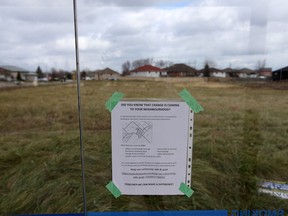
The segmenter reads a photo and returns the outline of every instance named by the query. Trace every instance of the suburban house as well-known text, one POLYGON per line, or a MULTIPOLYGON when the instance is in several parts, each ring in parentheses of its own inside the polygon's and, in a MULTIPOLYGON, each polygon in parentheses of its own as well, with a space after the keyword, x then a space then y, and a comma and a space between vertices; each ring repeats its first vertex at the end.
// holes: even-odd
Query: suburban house
POLYGON ((288 78, 288 66, 281 68, 272 72, 272 80, 276 81, 279 80, 287 80, 288 78))
MULTIPOLYGON (((228 77, 241 78, 258 78, 261 74, 263 78, 265 75, 265 78, 269 76, 269 68, 265 69, 264 68, 261 72, 256 70, 252 70, 248 68, 238 69, 227 68, 223 69, 219 69, 211 67, 210 69, 209 67, 209 76, 212 77, 224 78, 228 77)), ((205 69, 204 68, 200 70, 199 69, 200 76, 204 76, 205 69)))
POLYGON ((270 79, 272 75, 272 68, 260 68, 258 71, 258 76, 261 78, 270 79))
POLYGON ((238 70, 237 69, 233 69, 230 67, 223 69, 222 71, 226 73, 226 77, 231 77, 238 78, 238 70))
POLYGON ((120 75, 118 72, 113 70, 109 68, 106 68, 102 70, 97 70, 93 72, 89 72, 88 75, 89 76, 93 79, 98 80, 115 80, 119 79, 120 75))
POLYGON ((26 80, 26 76, 29 72, 29 71, 19 67, 15 66, 0 66, 0 80, 7 81, 13 81, 17 79, 17 77, 18 73, 22 80, 26 80))
MULTIPOLYGON (((209 72, 209 77, 220 77, 224 78, 227 77, 227 74, 225 70, 226 69, 222 70, 212 67, 209 67, 209 72)), ((205 67, 200 70, 199 71, 199 75, 200 77, 204 77, 205 75, 205 73, 208 73, 204 70, 206 70, 205 67)), ((206 74, 207 77, 208 75, 208 74, 206 74)))
POLYGON ((241 69, 237 70, 238 76, 240 78, 257 78, 258 76, 257 71, 246 68, 241 69))
POLYGON ((229 77, 229 74, 228 74, 226 69, 223 70, 215 68, 211 67, 213 68, 209 68, 210 72, 210 76, 212 77, 216 77, 223 78, 229 77))
POLYGON ((130 71, 129 74, 129 76, 134 77, 156 77, 167 76, 167 75, 166 71, 158 67, 157 67, 150 65, 145 65, 143 66, 142 66, 130 71))
POLYGON ((32 82, 37 81, 38 80, 37 75, 37 73, 32 72, 28 72, 30 73, 27 73, 23 76, 25 76, 25 81, 32 82))
POLYGON ((193 77, 198 76, 198 71, 195 69, 185 64, 181 63, 177 64, 175 64, 169 67, 162 69, 165 70, 167 72, 167 76, 170 77, 193 77))

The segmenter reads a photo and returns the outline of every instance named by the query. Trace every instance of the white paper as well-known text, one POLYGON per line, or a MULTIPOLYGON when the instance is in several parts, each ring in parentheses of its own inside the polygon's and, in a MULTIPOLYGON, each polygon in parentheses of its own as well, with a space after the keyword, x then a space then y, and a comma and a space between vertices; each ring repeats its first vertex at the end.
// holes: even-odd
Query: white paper
POLYGON ((191 157, 188 163, 188 152, 192 151, 191 132, 189 134, 189 129, 192 124, 193 127, 193 119, 189 118, 190 114, 190 109, 185 102, 139 101, 120 101, 115 107, 112 112, 112 179, 115 185, 118 187, 122 194, 133 195, 184 195, 179 189, 181 182, 190 184, 188 165, 191 171, 191 157))

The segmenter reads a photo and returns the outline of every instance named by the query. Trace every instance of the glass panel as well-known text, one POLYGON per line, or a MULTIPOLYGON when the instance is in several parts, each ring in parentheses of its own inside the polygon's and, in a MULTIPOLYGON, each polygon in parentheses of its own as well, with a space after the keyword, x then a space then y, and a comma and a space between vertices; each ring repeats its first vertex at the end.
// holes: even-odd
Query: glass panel
MULTIPOLYGON (((287 200, 260 192, 260 188, 271 193, 278 192, 287 197, 287 188, 277 186, 287 183, 288 125, 287 66, 285 61, 288 55, 288 29, 287 20, 288 8, 283 0, 247 1, 159 1, 89 1, 78 1, 78 13, 82 106, 87 212, 149 211, 223 209, 287 209, 287 200), (192 171, 192 188, 194 192, 191 198, 184 196, 135 196, 123 195, 116 199, 105 187, 112 179, 111 144, 111 114, 105 107, 105 103, 115 91, 124 93, 126 98, 179 98, 179 94, 185 87, 204 108, 203 112, 195 114, 192 171)), ((0 25, 2 30, 0 36, 0 135, 0 209, 4 214, 17 213, 62 213, 83 212, 83 206, 76 82, 72 1, 30 1, 10 0, 0 2, 0 25)))

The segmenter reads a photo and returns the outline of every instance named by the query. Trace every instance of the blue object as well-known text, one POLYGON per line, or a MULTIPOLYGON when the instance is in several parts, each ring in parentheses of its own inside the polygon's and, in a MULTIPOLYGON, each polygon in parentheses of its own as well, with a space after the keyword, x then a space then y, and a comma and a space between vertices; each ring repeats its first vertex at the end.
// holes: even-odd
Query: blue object
POLYGON ((226 216, 228 215, 228 211, 226 210, 201 210, 197 210, 193 211, 156 211, 136 212, 98 212, 92 213, 94 212, 88 213, 88 216, 226 216))
MULTIPOLYGON (((225 210, 196 210, 194 211, 157 211, 129 212, 89 212, 88 211, 87 216, 227 216, 229 211, 225 210)), ((64 213, 66 214, 26 214, 16 215, 19 216, 85 216, 85 214, 83 213, 74 213, 68 214, 64 213)))

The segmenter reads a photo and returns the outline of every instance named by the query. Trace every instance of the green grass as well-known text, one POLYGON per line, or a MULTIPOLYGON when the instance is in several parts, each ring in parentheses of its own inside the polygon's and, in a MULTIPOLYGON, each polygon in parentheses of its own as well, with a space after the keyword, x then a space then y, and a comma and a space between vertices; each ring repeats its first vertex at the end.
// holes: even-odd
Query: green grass
MULTIPOLYGON (((85 173, 88 211, 126 211, 161 210, 228 209, 287 209, 288 201, 256 192, 258 179, 268 179, 288 182, 288 97, 287 90, 269 88, 270 84, 254 87, 250 82, 249 86, 242 85, 209 82, 201 83, 175 83, 140 81, 92 81, 84 83, 81 89, 84 130, 85 159, 86 163, 85 173), (125 196, 115 199, 104 186, 111 180, 111 148, 110 113, 105 108, 105 103, 115 90, 123 92, 127 98, 178 98, 178 93, 186 87, 205 109, 205 111, 195 115, 192 178, 192 187, 195 192, 190 199, 184 196, 125 196)), ((76 87, 70 84, 61 85, 21 88, 0 91, 0 177, 0 213, 61 213, 82 211, 81 171, 77 109, 77 94, 76 87)))

